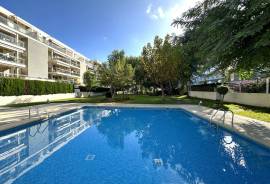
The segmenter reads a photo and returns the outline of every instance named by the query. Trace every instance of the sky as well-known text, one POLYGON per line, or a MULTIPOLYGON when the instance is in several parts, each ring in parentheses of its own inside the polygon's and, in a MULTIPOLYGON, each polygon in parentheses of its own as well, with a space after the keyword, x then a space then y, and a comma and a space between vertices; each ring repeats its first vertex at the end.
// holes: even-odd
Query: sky
POLYGON ((27 21, 33 25, 74 49, 92 60, 106 61, 108 55, 115 49, 124 49, 126 55, 138 56, 141 54, 142 48, 147 42, 152 42, 156 34, 162 37, 169 33, 181 34, 182 29, 171 26, 172 20, 181 15, 186 10, 196 4, 198 0, 0 0, 0 5, 27 21))

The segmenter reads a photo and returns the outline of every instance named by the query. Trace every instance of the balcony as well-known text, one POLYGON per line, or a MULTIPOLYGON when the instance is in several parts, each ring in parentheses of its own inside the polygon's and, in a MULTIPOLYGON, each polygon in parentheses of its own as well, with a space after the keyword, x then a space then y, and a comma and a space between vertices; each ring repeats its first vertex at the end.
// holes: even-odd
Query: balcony
MULTIPOLYGON (((37 33, 30 30, 28 30, 21 26, 15 23, 0 15, 0 23, 1 23, 7 26, 16 30, 17 31, 27 35, 34 39, 42 42, 48 45, 50 44, 48 43, 44 40, 40 39, 40 38, 37 34, 37 33)), ((24 44, 24 43, 20 41, 18 42, 19 46, 25 45, 24 44)))
POLYGON ((18 43, 14 37, 8 35, 1 32, 0 33, 0 40, 11 43, 11 44, 25 48, 25 46, 24 42, 23 42, 20 40, 18 40, 18 43))
MULTIPOLYGON (((54 43, 50 42, 47 42, 49 41, 45 39, 40 37, 37 33, 31 30, 29 30, 11 21, 7 18, 0 15, 0 23, 4 24, 9 27, 14 29, 17 31, 27 35, 34 39, 43 43, 61 52, 62 53, 69 55, 69 56, 74 58, 78 60, 83 62, 84 60, 84 58, 80 56, 73 55, 72 51, 70 51, 62 47, 61 47, 54 43)), ((19 40, 19 45, 24 47, 24 43, 20 41, 19 40)))
POLYGON ((52 60, 57 64, 67 67, 70 67, 71 61, 70 59, 65 58, 57 56, 54 56, 52 60))
POLYGON ((78 72, 73 71, 59 68, 55 68, 49 73, 52 73, 54 75, 60 75, 70 77, 79 77, 80 75, 80 73, 78 72))
POLYGON ((79 77, 80 76, 80 72, 75 71, 71 71, 71 75, 78 76, 79 77))
POLYGON ((29 35, 31 32, 32 31, 27 30, 21 26, 15 23, 0 15, 0 22, 11 28, 12 28, 22 33, 29 35))
POLYGON ((53 59, 53 61, 57 62, 57 64, 66 66, 71 67, 73 67, 77 69, 80 69, 80 63, 76 61, 71 60, 71 59, 58 56, 54 56, 53 59), (58 62, 59 61, 61 62, 58 62))
POLYGON ((19 67, 26 67, 25 63, 25 59, 21 58, 17 58, 13 56, 8 56, 7 54, 1 53, 0 54, 0 64, 7 65, 9 65, 19 67))
POLYGON ((63 48, 62 48, 59 46, 53 43, 49 42, 48 45, 57 50, 61 52, 66 54, 66 50, 63 48))
POLYGON ((80 69, 80 63, 75 61, 71 61, 71 66, 75 67, 79 69, 80 69))

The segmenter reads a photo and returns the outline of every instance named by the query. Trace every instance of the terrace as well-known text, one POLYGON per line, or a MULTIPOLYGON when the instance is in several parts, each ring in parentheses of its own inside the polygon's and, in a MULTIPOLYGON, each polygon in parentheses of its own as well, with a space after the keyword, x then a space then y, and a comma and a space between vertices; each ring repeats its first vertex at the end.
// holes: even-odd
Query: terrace
POLYGON ((24 42, 20 40, 16 40, 16 38, 6 34, 2 32, 0 32, 0 40, 2 40, 2 41, 10 43, 17 46, 25 48, 25 44, 24 42))
POLYGON ((24 58, 18 58, 9 54, 10 53, 0 53, 0 64, 6 66, 11 66, 22 67, 22 68, 26 67, 26 63, 24 58))

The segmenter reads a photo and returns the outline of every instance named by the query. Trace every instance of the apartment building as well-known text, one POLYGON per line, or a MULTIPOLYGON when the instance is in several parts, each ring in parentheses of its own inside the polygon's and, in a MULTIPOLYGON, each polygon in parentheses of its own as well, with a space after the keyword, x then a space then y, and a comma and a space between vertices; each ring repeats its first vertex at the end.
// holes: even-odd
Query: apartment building
POLYGON ((88 70, 93 70, 92 62, 89 59, 68 46, 47 34, 4 8, 0 6, 0 76, 6 76, 17 77, 29 79, 59 81, 57 80, 72 82, 78 84, 82 84, 83 80, 83 73, 88 70))

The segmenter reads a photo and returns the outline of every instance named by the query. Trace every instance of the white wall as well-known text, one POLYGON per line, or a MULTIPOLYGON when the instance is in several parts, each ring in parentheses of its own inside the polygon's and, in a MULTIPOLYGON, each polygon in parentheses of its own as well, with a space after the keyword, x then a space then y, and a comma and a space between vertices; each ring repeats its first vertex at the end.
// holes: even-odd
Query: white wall
POLYGON ((28 38, 28 76, 32 77, 43 78, 48 78, 48 47, 38 42, 32 40, 28 38))
MULTIPOLYGON (((228 92, 225 96, 224 100, 225 102, 229 102, 247 105, 263 107, 270 107, 270 94, 260 93, 244 93, 228 92)), ((214 100, 219 99, 219 95, 215 92, 211 92, 195 91, 189 91, 189 96, 198 98, 209 99, 214 100)))
POLYGON ((55 100, 70 98, 74 98, 75 97, 75 93, 67 93, 65 94, 59 94, 43 95, 39 95, 35 96, 31 95, 13 96, 0 96, 0 106, 2 106, 10 104, 26 103, 39 102, 45 102, 49 99, 50 101, 55 100))
POLYGON ((86 98, 90 96, 92 97, 97 96, 103 96, 107 93, 105 92, 98 92, 100 93, 92 92, 81 92, 80 91, 81 97, 86 98))
POLYGON ((216 100, 217 98, 218 97, 216 92, 209 92, 193 91, 189 91, 189 96, 199 98, 207 99, 216 100))

